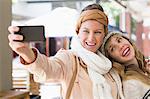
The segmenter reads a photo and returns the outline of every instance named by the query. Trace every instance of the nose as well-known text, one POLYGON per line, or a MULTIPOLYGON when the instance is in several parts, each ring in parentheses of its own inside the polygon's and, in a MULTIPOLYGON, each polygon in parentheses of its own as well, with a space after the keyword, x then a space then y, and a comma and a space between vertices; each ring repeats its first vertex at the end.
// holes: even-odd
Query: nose
POLYGON ((119 50, 121 50, 123 45, 121 43, 117 43, 116 45, 119 50))
POLYGON ((93 41, 95 38, 95 36, 93 32, 90 32, 88 36, 88 40, 91 41, 93 41))

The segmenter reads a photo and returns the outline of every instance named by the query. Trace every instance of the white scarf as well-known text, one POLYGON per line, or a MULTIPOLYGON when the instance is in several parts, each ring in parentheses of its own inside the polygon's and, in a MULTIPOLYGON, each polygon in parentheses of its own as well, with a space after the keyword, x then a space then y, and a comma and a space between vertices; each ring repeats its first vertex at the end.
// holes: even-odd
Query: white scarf
POLYGON ((77 53, 80 58, 81 56, 81 58, 85 63, 86 65, 87 63, 87 68, 89 76, 92 81, 93 85, 93 93, 94 99, 113 99, 111 93, 111 89, 109 85, 103 75, 104 74, 106 74, 112 67, 112 65, 109 59, 107 59, 103 54, 102 55, 100 51, 97 51, 97 54, 94 53, 85 49, 81 44, 79 39, 78 36, 76 36, 72 38, 71 45, 71 49, 77 53))

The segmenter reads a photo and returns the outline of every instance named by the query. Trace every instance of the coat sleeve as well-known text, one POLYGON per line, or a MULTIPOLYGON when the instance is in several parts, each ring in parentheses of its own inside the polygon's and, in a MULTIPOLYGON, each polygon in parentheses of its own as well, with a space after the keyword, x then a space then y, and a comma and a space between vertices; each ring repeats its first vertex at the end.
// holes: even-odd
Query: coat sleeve
POLYGON ((73 69, 73 64, 71 54, 66 50, 61 50, 59 51, 58 51, 56 55, 51 57, 48 57, 42 54, 37 51, 37 56, 36 60, 32 63, 27 65, 24 65, 24 66, 27 70, 33 74, 34 74, 34 80, 37 82, 57 82, 65 80, 68 76, 66 75, 72 75, 73 69))
POLYGON ((144 93, 140 91, 142 91, 142 85, 138 83, 140 82, 136 80, 126 80, 128 81, 124 81, 123 84, 123 89, 125 97, 125 99, 142 99, 143 95, 141 94, 144 93))

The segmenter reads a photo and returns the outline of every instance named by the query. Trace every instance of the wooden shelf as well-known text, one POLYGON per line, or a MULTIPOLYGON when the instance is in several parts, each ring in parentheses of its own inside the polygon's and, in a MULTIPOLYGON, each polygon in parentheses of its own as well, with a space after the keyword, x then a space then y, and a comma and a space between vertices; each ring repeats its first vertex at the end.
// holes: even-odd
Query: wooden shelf
POLYGON ((0 99, 30 99, 29 94, 29 92, 27 91, 15 91, 12 90, 8 91, 0 91, 0 99))

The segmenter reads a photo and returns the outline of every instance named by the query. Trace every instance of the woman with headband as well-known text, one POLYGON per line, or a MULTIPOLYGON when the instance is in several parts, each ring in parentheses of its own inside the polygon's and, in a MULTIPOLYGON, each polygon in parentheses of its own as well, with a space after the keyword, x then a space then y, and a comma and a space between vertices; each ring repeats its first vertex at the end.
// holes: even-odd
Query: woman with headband
POLYGON ((62 86, 62 95, 63 99, 118 99, 123 98, 121 86, 120 79, 116 72, 112 70, 109 72, 112 66, 110 61, 106 57, 102 55, 98 49, 100 48, 103 42, 103 39, 106 35, 108 31, 108 20, 107 16, 104 12, 102 7, 98 4, 92 4, 87 6, 83 9, 77 22, 76 31, 77 34, 75 38, 74 36, 71 43, 71 49, 69 50, 59 50, 56 55, 51 57, 47 57, 39 52, 37 49, 33 48, 29 48, 26 44, 22 42, 17 42, 13 40, 22 40, 23 36, 14 34, 14 32, 18 31, 19 29, 20 28, 11 26, 7 29, 11 32, 8 36, 9 40, 9 44, 10 46, 13 50, 14 51, 20 55, 20 61, 30 72, 34 74, 34 77, 35 81, 40 82, 60 82, 62 86))
POLYGON ((147 61, 146 63, 144 55, 139 51, 135 45, 128 37, 123 34, 119 32, 111 32, 105 37, 104 42, 101 48, 102 49, 102 53, 111 60, 113 64, 113 68, 118 72, 122 80, 123 86, 123 90, 125 98, 126 99, 150 99, 147 97, 150 97, 150 70, 149 72, 150 61, 147 61))

